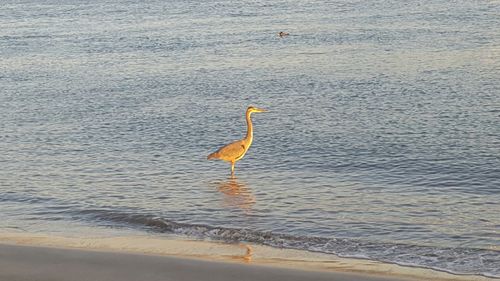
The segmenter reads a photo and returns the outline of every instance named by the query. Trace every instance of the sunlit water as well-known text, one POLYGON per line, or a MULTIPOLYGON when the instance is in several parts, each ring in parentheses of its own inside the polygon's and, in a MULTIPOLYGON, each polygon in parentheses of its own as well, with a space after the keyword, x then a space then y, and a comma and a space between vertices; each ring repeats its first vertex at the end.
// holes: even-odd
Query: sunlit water
POLYGON ((6 1, 0 3, 0 229, 15 228, 28 231, 68 231, 79 225, 179 234, 198 238, 248 242, 329 253, 439 269, 457 273, 500 277, 500 1, 308 1, 300 0, 244 1, 75 1, 6 1), (244 110, 250 104, 271 110, 267 113, 254 114, 254 143, 244 159, 236 164, 236 179, 229 179, 230 164, 206 160, 206 156, 224 144, 245 136, 244 110), (290 37, 278 38, 278 31, 290 32, 290 37))

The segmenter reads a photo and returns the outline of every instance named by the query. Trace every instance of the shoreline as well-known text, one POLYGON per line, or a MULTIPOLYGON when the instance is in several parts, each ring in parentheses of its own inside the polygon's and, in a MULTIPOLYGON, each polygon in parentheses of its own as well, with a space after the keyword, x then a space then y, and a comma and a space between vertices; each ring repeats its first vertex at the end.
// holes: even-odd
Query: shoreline
POLYGON ((431 280, 442 281, 461 280, 473 281, 500 280, 495 278, 473 275, 458 275, 436 270, 385 263, 370 260, 349 258, 342 258, 334 255, 318 253, 300 250, 282 249, 259 245, 239 243, 234 244, 215 241, 190 240, 185 238, 141 235, 125 236, 111 236, 75 237, 18 232, 0 232, 0 246, 7 247, 26 247, 65 250, 123 255, 141 255, 153 257, 167 257, 184 260, 213 262, 243 266, 256 266, 281 270, 300 270, 315 273, 356 275, 358 280, 371 280, 375 278, 391 280, 431 280))
POLYGON ((107 252, 43 247, 4 245, 0 244, 0 281, 13 281, 43 280, 52 281, 88 281, 92 280, 109 281, 134 281, 138 280, 151 281, 193 281, 200 280, 231 281, 235 280, 246 281, 272 281, 277 280, 300 281, 308 280, 323 281, 397 281, 402 279, 379 277, 373 277, 359 274, 310 271, 266 266, 241 264, 166 256, 145 255, 134 253, 107 252))

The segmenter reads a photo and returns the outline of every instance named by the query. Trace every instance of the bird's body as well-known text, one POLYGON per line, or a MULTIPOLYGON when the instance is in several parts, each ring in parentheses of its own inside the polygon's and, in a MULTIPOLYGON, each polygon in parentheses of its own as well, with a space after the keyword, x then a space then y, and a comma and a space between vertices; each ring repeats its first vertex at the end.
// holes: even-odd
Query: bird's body
POLYGON ((245 155, 252 143, 253 139, 253 125, 251 119, 251 114, 255 112, 265 112, 265 110, 256 108, 251 106, 246 110, 247 133, 245 138, 233 142, 229 144, 224 146, 217 151, 211 154, 207 158, 208 160, 213 159, 218 159, 226 161, 231 163, 231 174, 234 175, 234 168, 235 162, 241 159, 245 155))
POLYGON ((245 154, 251 144, 251 141, 247 141, 246 139, 242 139, 231 143, 223 147, 217 151, 209 155, 207 159, 219 159, 230 162, 235 162, 241 159, 245 154))

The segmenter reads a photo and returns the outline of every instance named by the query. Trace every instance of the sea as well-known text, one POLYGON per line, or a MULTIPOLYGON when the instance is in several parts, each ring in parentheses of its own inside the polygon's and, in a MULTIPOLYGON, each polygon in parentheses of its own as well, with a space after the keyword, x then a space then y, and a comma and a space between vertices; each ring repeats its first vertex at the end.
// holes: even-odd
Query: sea
POLYGON ((338 255, 465 274, 500 278, 500 0, 445 1, 359 0, 160 0, 142 1, 120 0, 1 0, 0 5, 0 231, 16 230, 32 233, 71 233, 88 226, 119 233, 134 231, 151 235, 173 235, 194 239, 250 243, 338 255), (207 155, 230 142, 246 136, 245 109, 251 105, 269 110, 265 113, 253 113, 254 141, 246 156, 236 164, 235 177, 230 177, 230 163, 206 160, 207 155), (277 36, 282 30, 290 35, 277 36))

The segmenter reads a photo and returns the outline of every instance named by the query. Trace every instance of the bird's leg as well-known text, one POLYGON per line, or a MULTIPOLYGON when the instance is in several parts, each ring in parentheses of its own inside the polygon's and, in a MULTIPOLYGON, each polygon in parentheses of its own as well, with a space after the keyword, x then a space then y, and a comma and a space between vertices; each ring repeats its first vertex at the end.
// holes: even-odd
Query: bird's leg
POLYGON ((231 175, 233 178, 234 174, 235 162, 231 162, 231 175))

